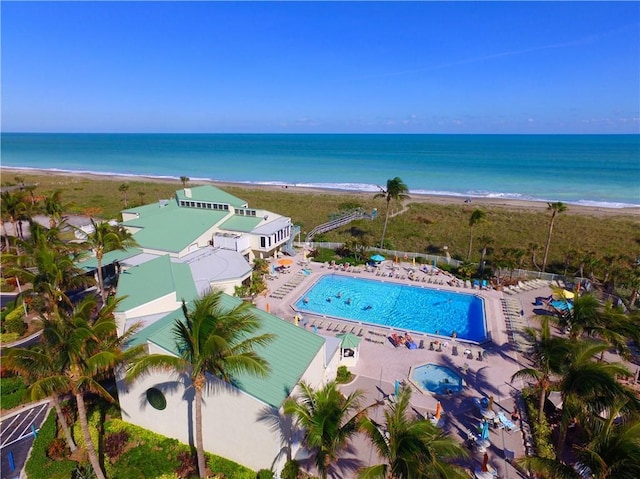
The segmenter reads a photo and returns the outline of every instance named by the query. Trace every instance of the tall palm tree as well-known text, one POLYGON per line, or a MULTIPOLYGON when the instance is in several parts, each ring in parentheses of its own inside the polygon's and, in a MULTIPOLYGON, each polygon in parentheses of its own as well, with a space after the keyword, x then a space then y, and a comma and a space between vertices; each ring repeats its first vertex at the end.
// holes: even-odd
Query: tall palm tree
POLYGON ((184 188, 186 188, 188 183, 190 180, 191 179, 187 176, 180 176, 180 180, 182 183, 184 188))
POLYGON ((130 187, 127 183, 123 183, 118 186, 119 193, 120 191, 122 195, 122 199, 124 203, 124 206, 126 209, 128 201, 127 194, 130 187))
POLYGON ((512 382, 516 379, 532 379, 536 382, 536 386, 539 390, 538 421, 542 421, 544 414, 544 406, 547 393, 552 383, 552 378, 555 373, 559 373, 565 364, 571 349, 571 345, 566 339, 552 335, 550 325, 549 317, 541 316, 541 327, 539 332, 532 328, 528 328, 524 331, 531 339, 533 346, 533 352, 530 356, 533 362, 532 366, 518 370, 511 377, 512 382))
POLYGON ((260 329, 260 323, 254 314, 250 303, 240 302, 234 307, 230 309, 222 307, 223 294, 220 290, 208 293, 194 301, 191 311, 183 302, 184 321, 177 321, 174 330, 176 345, 179 355, 161 354, 146 355, 131 363, 126 374, 127 380, 131 381, 152 371, 162 370, 179 372, 190 378, 189 386, 194 388, 195 398, 195 440, 199 473, 201 478, 206 478, 206 467, 202 431, 202 397, 205 386, 216 378, 230 383, 237 374, 251 374, 265 377, 271 368, 255 349, 267 345, 274 337, 270 334, 254 334, 260 329))
POLYGON ((493 237, 486 235, 482 235, 479 239, 482 246, 481 250, 480 269, 481 277, 484 278, 484 268, 486 255, 491 253, 491 245, 494 241, 493 237))
POLYGON ((379 424, 367 417, 363 419, 361 427, 375 447, 380 457, 386 462, 363 468, 358 473, 358 478, 365 479, 458 478, 468 478, 468 474, 448 461, 468 456, 467 452, 461 444, 449 436, 428 420, 416 417, 409 417, 411 390, 407 387, 402 387, 395 401, 384 410, 385 424, 379 424))
POLYGON ((296 425, 304 431, 304 445, 314 456, 314 462, 323 479, 327 477, 331 465, 348 446, 350 438, 358 432, 361 415, 360 402, 363 395, 363 391, 357 390, 345 397, 338 389, 335 381, 330 381, 317 390, 312 388, 309 384, 302 382, 300 386, 301 393, 297 399, 289 398, 284 405, 284 412, 294 418, 296 425))
POLYGON ((473 233, 473 229, 475 226, 486 218, 486 214, 483 210, 479 209, 475 209, 470 215, 469 224, 470 231, 469 242, 469 246, 467 260, 469 262, 472 250, 473 233))
POLYGON ((93 231, 86 235, 84 245, 94 251, 97 263, 97 271, 98 285, 103 301, 106 299, 106 291, 104 287, 104 283, 102 267, 102 261, 105 253, 117 250, 126 250, 127 248, 134 247, 138 245, 136 241, 128 230, 118 224, 114 226, 106 222, 97 222, 91 219, 91 223, 93 227, 93 231))
POLYGON ((546 270, 547 261, 550 244, 555 220, 557 215, 567 210, 567 206, 561 202, 555 202, 551 203, 548 203, 548 210, 551 211, 551 217, 549 225, 548 234, 543 258, 542 271, 545 272, 546 270))
POLYGON ((386 189, 379 187, 380 191, 374 195, 374 199, 381 198, 385 198, 386 202, 386 213, 382 236, 380 244, 380 248, 383 248, 384 239, 386 232, 390 210, 389 206, 392 200, 399 201, 409 198, 407 185, 398 177, 387 180, 386 189))
POLYGON ((630 371, 623 365, 619 363, 611 363, 597 362, 594 358, 610 346, 603 344, 598 344, 586 341, 572 342, 573 346, 568 363, 564 371, 559 385, 563 401, 563 406, 557 448, 557 457, 562 458, 568 426, 574 418, 598 415, 615 406, 618 401, 628 400, 627 406, 637 411, 640 407, 638 399, 633 392, 619 382, 616 377, 627 377, 631 375, 630 371))
POLYGON ((69 313, 62 309, 51 319, 43 318, 43 327, 42 342, 47 353, 51 354, 50 360, 51 364, 48 369, 38 369, 45 358, 32 357, 34 368, 33 373, 47 373, 47 377, 43 377, 36 383, 35 390, 38 395, 58 395, 68 392, 75 398, 78 415, 88 457, 98 479, 105 479, 88 423, 85 394, 90 393, 98 395, 111 402, 115 401, 108 391, 101 385, 101 381, 112 375, 114 368, 135 357, 143 350, 139 347, 128 348, 125 352, 124 347, 135 330, 130 328, 121 336, 117 336, 117 328, 113 313, 119 301, 113 301, 101 309, 97 308, 97 298, 88 295, 69 313))

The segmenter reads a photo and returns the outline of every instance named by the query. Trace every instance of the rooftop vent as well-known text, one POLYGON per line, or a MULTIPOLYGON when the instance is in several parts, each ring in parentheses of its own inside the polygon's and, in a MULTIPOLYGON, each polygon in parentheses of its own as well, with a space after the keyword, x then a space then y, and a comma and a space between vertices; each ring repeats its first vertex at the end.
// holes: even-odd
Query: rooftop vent
POLYGON ((185 197, 187 198, 191 198, 192 196, 192 192, 190 188, 184 188, 185 197))

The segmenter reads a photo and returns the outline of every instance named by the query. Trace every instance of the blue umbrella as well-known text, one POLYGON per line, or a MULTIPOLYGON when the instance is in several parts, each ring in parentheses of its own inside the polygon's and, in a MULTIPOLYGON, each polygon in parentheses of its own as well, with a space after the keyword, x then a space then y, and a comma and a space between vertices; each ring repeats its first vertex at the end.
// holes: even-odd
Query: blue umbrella
POLYGON ((485 421, 482 426, 481 437, 483 439, 489 439, 489 422, 487 421, 485 421))
POLYGON ((394 393, 395 396, 398 396, 400 387, 400 382, 397 380, 395 380, 395 384, 394 393))
POLYGON ((385 257, 381 255, 377 254, 371 257, 371 260, 378 262, 386 260, 385 259, 385 257))

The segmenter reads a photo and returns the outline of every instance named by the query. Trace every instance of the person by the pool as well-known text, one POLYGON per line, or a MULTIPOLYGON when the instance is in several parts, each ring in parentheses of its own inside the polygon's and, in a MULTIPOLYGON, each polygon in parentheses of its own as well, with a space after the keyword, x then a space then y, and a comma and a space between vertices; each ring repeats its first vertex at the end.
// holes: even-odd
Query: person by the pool
POLYGON ((336 295, 337 298, 341 298, 341 292, 338 292, 336 295))
POLYGON ((346 300, 346 304, 350 305, 351 303, 351 298, 349 298, 346 300))

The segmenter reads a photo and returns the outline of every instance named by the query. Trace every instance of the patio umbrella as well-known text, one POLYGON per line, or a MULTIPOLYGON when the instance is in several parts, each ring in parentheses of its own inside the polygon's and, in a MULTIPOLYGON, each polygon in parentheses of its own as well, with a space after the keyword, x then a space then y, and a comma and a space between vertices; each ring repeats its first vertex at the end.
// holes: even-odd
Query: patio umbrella
POLYGON ((484 454, 482 466, 481 467, 481 471, 484 472, 488 472, 488 462, 489 458, 488 457, 488 453, 485 452, 484 454))
POLYGON ((375 261, 376 262, 380 262, 385 260, 385 257, 381 255, 377 254, 371 256, 371 260, 375 261))
POLYGON ((415 262, 415 257, 412 258, 412 263, 413 267, 415 267, 416 261, 415 262))
POLYGON ((493 409, 493 405, 494 399, 492 395, 490 395, 489 398, 489 400, 487 408, 488 410, 492 410, 493 409))
POLYGON ((266 312, 269 313, 270 313, 270 303, 266 303, 266 312))
POLYGON ((278 264, 281 266, 289 266, 293 264, 293 260, 289 258, 283 258, 278 260, 278 264))
POLYGON ((439 420, 442 412, 442 407, 440 402, 438 401, 436 406, 435 419, 438 420, 439 420))
POLYGON ((397 380, 395 380, 394 393, 395 396, 397 397, 399 393, 400 387, 400 382, 397 380))

